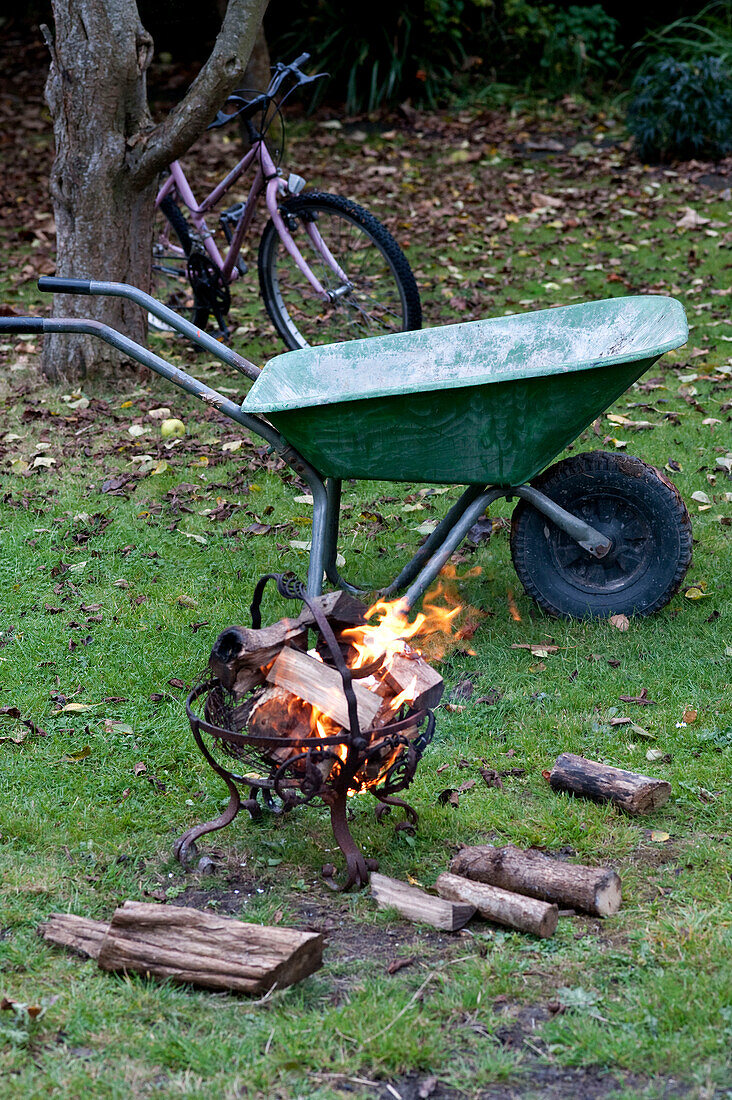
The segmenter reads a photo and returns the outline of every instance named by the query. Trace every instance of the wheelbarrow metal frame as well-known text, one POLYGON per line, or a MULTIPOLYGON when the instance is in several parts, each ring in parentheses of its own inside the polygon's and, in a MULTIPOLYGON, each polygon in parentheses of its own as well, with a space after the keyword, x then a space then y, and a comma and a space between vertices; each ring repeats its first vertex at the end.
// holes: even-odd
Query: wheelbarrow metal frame
MULTIPOLYGON (((335 585, 353 593, 372 591, 369 586, 352 584, 340 575, 336 564, 340 514, 341 479, 322 477, 264 417, 244 412, 236 403, 111 327, 92 319, 70 318, 0 317, 0 331, 31 333, 81 333, 97 337, 262 438, 307 483, 313 498, 313 521, 307 580, 307 596, 321 594, 324 576, 335 585)), ((559 506, 530 485, 507 486, 469 485, 409 562, 381 594, 391 598, 406 587, 403 601, 411 608, 424 593, 476 521, 496 498, 520 496, 598 559, 608 553, 611 544, 600 532, 559 506)), ((123 297, 133 301, 220 360, 256 381, 260 369, 139 289, 122 283, 43 277, 37 282, 40 290, 49 292, 123 297)))

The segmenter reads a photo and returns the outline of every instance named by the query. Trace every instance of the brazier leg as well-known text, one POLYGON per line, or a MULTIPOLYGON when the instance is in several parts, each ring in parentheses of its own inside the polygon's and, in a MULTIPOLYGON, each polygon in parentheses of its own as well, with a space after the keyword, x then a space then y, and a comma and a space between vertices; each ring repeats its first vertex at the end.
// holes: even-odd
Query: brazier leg
POLYGON ((222 829, 232 822, 240 809, 241 801, 239 792, 235 784, 228 778, 224 777, 230 792, 230 799, 228 805, 224 811, 218 818, 194 827, 185 832, 176 842, 174 846, 174 855, 184 867, 188 865, 189 861, 195 854, 195 841, 205 834, 222 829))
POLYGON ((376 869, 372 860, 366 861, 360 850, 355 843, 350 833, 347 822, 347 805, 345 796, 340 795, 330 805, 332 829, 336 840, 346 859, 347 879, 344 885, 340 887, 336 884, 330 875, 326 875, 326 882, 333 890, 346 891, 355 885, 360 888, 368 883, 369 871, 376 869))

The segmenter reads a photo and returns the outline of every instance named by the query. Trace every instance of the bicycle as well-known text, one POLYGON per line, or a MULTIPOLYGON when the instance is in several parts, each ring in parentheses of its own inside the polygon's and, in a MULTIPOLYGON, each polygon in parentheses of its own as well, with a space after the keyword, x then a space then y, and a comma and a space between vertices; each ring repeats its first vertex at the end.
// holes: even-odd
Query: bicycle
POLYGON ((155 231, 153 249, 154 293, 179 308, 181 295, 162 295, 161 280, 172 280, 193 291, 192 322, 203 330, 212 314, 224 339, 230 336, 226 320, 231 303, 230 286, 248 271, 239 253, 262 191, 270 217, 261 236, 258 254, 259 285, 264 304, 275 329, 289 349, 421 328, 421 307, 418 289, 407 259, 387 229, 365 209, 344 197, 318 191, 304 191, 305 179, 291 172, 286 180, 265 139, 274 119, 279 117, 284 132, 282 106, 293 90, 328 76, 325 72, 308 76, 299 69, 311 58, 306 52, 289 65, 276 63, 267 91, 249 99, 238 92, 230 96, 207 129, 218 129, 238 118, 244 121, 251 148, 199 205, 179 161, 173 162, 156 198, 156 206, 164 221, 155 231), (226 243, 223 255, 204 219, 245 172, 253 166, 255 175, 246 199, 221 212, 218 221, 226 243), (285 83, 291 86, 277 98, 285 83))

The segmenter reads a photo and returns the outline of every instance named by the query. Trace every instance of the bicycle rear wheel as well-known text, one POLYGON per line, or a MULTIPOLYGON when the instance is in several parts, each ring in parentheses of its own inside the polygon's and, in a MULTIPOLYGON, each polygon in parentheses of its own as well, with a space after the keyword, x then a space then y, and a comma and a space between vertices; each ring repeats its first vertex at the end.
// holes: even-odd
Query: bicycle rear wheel
POLYGON ((340 196, 314 192, 284 201, 280 208, 286 225, 311 270, 331 297, 327 301, 318 295, 292 259, 270 219, 261 237, 258 260, 260 287, 264 304, 277 332, 291 349, 421 328, 421 308, 418 290, 409 263, 393 237, 372 215, 358 205, 340 196))
MULTIPOLYGON (((198 300, 189 278, 189 258, 193 249, 193 243, 190 228, 182 212, 169 194, 156 210, 153 232, 152 273, 152 292, 153 296, 188 319, 199 328, 204 329, 207 323, 210 311, 207 305, 198 300)), ((169 330, 169 326, 149 315, 150 327, 164 331, 169 330)))

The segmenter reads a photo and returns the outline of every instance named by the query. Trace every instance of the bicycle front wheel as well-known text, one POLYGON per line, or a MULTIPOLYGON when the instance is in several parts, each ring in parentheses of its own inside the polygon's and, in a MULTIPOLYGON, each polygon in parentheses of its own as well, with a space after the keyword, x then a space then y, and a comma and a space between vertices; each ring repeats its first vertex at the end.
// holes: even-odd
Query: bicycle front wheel
POLYGON ((286 200, 280 208, 284 221, 308 266, 329 295, 327 300, 320 296, 297 266, 270 219, 261 238, 258 261, 261 296, 274 327, 290 349, 342 341, 421 328, 421 307, 417 286, 408 261, 390 233, 372 215, 358 205, 340 196, 314 192, 286 200))

